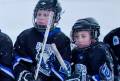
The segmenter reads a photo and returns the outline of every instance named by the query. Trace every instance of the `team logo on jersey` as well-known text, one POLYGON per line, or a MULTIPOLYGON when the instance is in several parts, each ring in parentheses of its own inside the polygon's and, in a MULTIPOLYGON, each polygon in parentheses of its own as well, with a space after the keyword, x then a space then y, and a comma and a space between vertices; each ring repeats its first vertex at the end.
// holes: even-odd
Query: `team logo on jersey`
POLYGON ((101 66, 99 72, 100 70, 100 73, 102 76, 103 77, 107 80, 113 79, 112 78, 112 74, 110 70, 106 64, 105 62, 105 64, 101 66))
POLYGON ((114 36, 113 39, 113 43, 114 47, 115 45, 119 45, 120 44, 119 37, 118 36, 114 36))
MULTIPOLYGON (((46 44, 45 49, 44 51, 41 59, 42 59, 40 66, 39 71, 40 72, 46 75, 46 76, 50 76, 51 70, 50 63, 49 65, 50 62, 48 61, 52 60, 50 59, 56 57, 54 55, 54 51, 52 50, 52 46, 50 44, 46 44)), ((36 60, 39 61, 41 55, 40 51, 41 52, 43 44, 41 42, 37 42, 36 47, 37 48, 35 48, 37 53, 36 56, 36 60)))

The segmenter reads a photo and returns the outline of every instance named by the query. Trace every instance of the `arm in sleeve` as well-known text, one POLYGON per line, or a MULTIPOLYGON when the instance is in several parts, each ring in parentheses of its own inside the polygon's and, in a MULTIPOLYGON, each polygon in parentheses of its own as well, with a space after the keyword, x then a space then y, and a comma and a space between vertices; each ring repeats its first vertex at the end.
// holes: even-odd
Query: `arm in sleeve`
POLYGON ((21 35, 19 35, 15 43, 14 48, 14 62, 13 69, 14 71, 16 76, 14 76, 18 79, 17 80, 21 81, 21 80, 26 73, 30 73, 31 72, 31 68, 33 61, 29 55, 28 55, 26 46, 25 41, 25 36, 21 35))

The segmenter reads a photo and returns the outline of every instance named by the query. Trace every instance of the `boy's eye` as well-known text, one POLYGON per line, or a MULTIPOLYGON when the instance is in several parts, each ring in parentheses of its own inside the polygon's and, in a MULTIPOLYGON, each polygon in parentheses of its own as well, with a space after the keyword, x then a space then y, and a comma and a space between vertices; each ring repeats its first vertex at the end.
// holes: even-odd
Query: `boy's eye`
POLYGON ((48 17, 50 15, 46 13, 43 14, 39 13, 36 15, 41 16, 48 17))
POLYGON ((41 13, 39 13, 38 16, 41 16, 41 13))
POLYGON ((83 35, 82 34, 81 38, 85 38, 87 36, 83 35))
POLYGON ((74 38, 79 38, 79 36, 74 36, 74 38))
POLYGON ((48 14, 44 14, 44 17, 48 17, 50 15, 48 14))
POLYGON ((84 35, 80 35, 82 36, 74 36, 74 38, 86 38, 86 36, 84 35))

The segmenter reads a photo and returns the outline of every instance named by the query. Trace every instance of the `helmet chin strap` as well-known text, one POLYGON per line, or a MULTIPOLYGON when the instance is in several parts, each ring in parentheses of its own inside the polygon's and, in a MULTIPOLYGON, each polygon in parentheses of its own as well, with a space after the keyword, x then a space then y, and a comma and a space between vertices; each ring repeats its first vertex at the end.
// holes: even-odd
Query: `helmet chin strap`
POLYGON ((48 26, 43 25, 39 25, 35 24, 35 27, 37 31, 41 32, 45 32, 45 31, 47 27, 48 26))
MULTIPOLYGON (((35 29, 39 32, 45 32, 47 28, 47 25, 38 25, 35 23, 34 25, 35 29)), ((52 24, 50 30, 50 31, 54 29, 56 25, 57 24, 52 24)))
MULTIPOLYGON (((45 32, 47 28, 47 25, 39 25, 36 23, 36 19, 33 17, 33 24, 35 28, 38 32, 45 32)), ((55 22, 55 17, 53 15, 53 18, 51 26, 50 31, 55 28, 55 26, 58 24, 53 22, 55 22)))

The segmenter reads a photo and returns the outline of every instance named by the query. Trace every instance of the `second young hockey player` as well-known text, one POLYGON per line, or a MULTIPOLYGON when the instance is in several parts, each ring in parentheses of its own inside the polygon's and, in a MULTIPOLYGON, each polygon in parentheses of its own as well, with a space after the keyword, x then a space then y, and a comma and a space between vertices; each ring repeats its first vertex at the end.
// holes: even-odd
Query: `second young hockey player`
POLYGON ((86 73, 87 77, 89 74, 89 78, 93 81, 98 81, 102 80, 109 81, 113 81, 113 67, 112 58, 110 53, 108 49, 104 43, 100 42, 99 42, 98 38, 100 34, 100 27, 96 20, 95 19, 90 17, 91 18, 86 18, 77 20, 74 25, 73 25, 71 34, 73 43, 77 46, 72 50, 72 62, 74 63, 73 67, 73 71, 75 71, 75 74, 77 70, 78 72, 76 73, 80 73, 80 76, 84 75, 80 72, 82 72, 82 70, 80 71, 79 67, 84 67, 83 70, 86 68, 85 72, 86 71, 87 71, 86 73))

